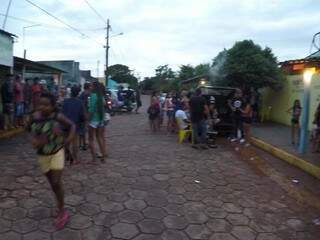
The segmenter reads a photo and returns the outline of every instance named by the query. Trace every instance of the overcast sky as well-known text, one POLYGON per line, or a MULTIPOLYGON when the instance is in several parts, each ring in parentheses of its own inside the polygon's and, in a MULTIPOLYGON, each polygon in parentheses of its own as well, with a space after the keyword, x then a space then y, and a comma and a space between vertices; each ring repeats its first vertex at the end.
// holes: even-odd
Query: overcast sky
MULTIPOLYGON (((224 48, 229 48, 237 41, 245 39, 251 39, 262 46, 269 46, 273 51, 280 61, 285 60, 306 57, 310 52, 310 46, 313 34, 320 31, 320 0, 166 0, 88 0, 105 19, 110 18, 112 29, 111 36, 123 31, 124 35, 111 38, 110 65, 118 63, 127 65, 142 77, 153 75, 156 67, 160 65, 169 64, 175 71, 181 64, 196 64, 209 62, 224 48)), ((82 37, 79 33, 74 32, 28 3, 24 0, 13 0, 9 15, 31 21, 25 22, 9 18, 5 30, 20 36, 15 46, 15 55, 21 57, 23 53, 22 28, 39 22, 43 25, 26 29, 25 45, 28 50, 27 57, 32 60, 67 60, 72 59, 80 62, 80 68, 84 70, 90 69, 95 77, 97 72, 97 61, 100 61, 100 75, 102 75, 105 62, 103 44, 105 40, 104 22, 87 6, 84 0, 30 0, 84 33, 91 38, 82 37)), ((8 0, 1 0, 0 14, 5 14, 8 0)), ((1 26, 4 18, 0 15, 1 26)))

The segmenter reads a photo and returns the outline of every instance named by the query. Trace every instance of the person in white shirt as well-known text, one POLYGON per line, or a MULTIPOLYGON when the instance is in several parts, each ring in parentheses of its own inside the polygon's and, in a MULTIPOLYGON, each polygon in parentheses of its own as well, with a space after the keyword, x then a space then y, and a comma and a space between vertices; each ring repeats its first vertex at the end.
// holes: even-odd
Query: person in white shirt
POLYGON ((176 119, 179 127, 179 129, 184 130, 190 129, 190 121, 187 116, 186 111, 185 111, 181 109, 180 109, 176 111, 175 116, 176 119))

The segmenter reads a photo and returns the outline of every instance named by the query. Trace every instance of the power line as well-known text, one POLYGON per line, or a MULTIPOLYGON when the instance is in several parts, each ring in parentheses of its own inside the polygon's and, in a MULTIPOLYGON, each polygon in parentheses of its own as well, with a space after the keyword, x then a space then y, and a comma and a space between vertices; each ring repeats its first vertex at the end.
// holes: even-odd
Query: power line
MULTIPOLYGON (((40 23, 25 19, 12 16, 8 15, 7 17, 15 20, 25 22, 37 24, 41 24, 40 23)), ((4 16, 5 18, 6 14, 0 13, 0 16, 4 16)))
POLYGON ((48 15, 56 20, 69 28, 78 33, 82 36, 93 40, 94 41, 98 44, 103 46, 103 44, 102 44, 94 39, 93 39, 89 36, 86 34, 82 32, 78 29, 74 27, 57 17, 49 12, 38 5, 29 0, 24 0, 35 7, 39 9, 48 15))
MULTIPOLYGON (((7 17, 14 20, 22 22, 30 23, 35 24, 40 24, 44 27, 47 27, 60 29, 64 29, 67 27, 63 26, 65 27, 60 26, 47 24, 45 23, 37 22, 23 18, 16 17, 14 16, 8 15, 7 17)), ((83 29, 79 29, 77 30, 84 31, 92 31, 92 32, 105 30, 105 28, 103 27, 99 28, 93 28, 83 29)), ((5 14, 4 13, 0 13, 0 16, 3 16, 4 18, 5 14)))
POLYGON ((109 24, 107 22, 102 15, 90 4, 88 0, 84 0, 85 2, 94 13, 107 25, 109 24))
POLYGON ((56 20, 65 25, 69 28, 73 30, 74 31, 78 32, 80 35, 85 36, 87 35, 83 33, 74 27, 57 17, 52 14, 46 10, 29 0, 24 0, 35 7, 39 9, 56 20))
POLYGON ((5 29, 6 25, 7 19, 9 12, 12 2, 12 0, 9 0, 8 6, 7 7, 6 14, 4 19, 3 26, 2 25, 3 31, 5 29))

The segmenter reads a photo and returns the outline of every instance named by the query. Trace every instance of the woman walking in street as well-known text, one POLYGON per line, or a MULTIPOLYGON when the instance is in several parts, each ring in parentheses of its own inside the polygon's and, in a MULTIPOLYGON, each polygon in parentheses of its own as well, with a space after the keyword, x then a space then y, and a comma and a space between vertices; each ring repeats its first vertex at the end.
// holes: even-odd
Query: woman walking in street
POLYGON ((93 82, 92 89, 89 99, 88 103, 89 123, 89 144, 91 152, 92 158, 91 164, 96 164, 96 159, 95 138, 99 146, 102 155, 101 158, 101 162, 105 164, 105 159, 107 156, 104 136, 105 126, 104 120, 105 116, 105 109, 104 107, 105 103, 104 98, 101 87, 99 82, 93 82))
POLYGON ((291 123, 291 136, 292 144, 295 145, 296 141, 296 135, 298 135, 300 131, 300 117, 302 110, 300 102, 300 100, 295 100, 294 103, 293 107, 287 110, 287 112, 292 114, 291 123))
POLYGON ((166 97, 166 99, 164 105, 164 109, 167 114, 168 121, 167 124, 167 133, 173 133, 175 129, 175 125, 174 120, 175 122, 175 116, 174 107, 175 107, 173 103, 173 99, 171 93, 169 93, 166 97))
POLYGON ((148 111, 149 118, 150 128, 152 132, 155 132, 159 130, 159 124, 160 106, 159 101, 158 101, 155 99, 153 99, 150 106, 149 107, 147 113, 148 111))
POLYGON ((84 90, 80 95, 79 99, 81 100, 84 107, 85 117, 86 121, 80 124, 79 135, 79 142, 80 148, 84 151, 86 151, 88 147, 87 142, 87 128, 88 110, 88 102, 91 91, 91 84, 89 83, 85 83, 84 86, 84 90))
POLYGON ((314 117, 314 119, 313 123, 315 126, 315 127, 312 132, 312 152, 314 153, 318 151, 319 149, 320 133, 319 135, 320 125, 320 103, 319 103, 316 110, 314 117))
POLYGON ((75 133, 75 125, 62 114, 58 112, 56 105, 56 101, 54 96, 48 93, 45 93, 40 96, 37 107, 37 111, 32 114, 27 128, 31 131, 32 137, 31 141, 34 148, 37 149, 38 159, 39 164, 42 171, 46 176, 56 197, 58 209, 58 214, 54 224, 57 229, 62 229, 65 225, 69 217, 68 211, 64 208, 64 192, 62 182, 62 175, 64 167, 65 157, 64 150, 64 146, 71 143, 75 133), (62 125, 67 131, 67 139, 64 138, 64 133, 61 128, 62 125))
POLYGON ((251 126, 253 119, 253 109, 251 103, 250 105, 250 100, 248 96, 246 99, 245 97, 243 104, 243 108, 240 109, 242 115, 242 119, 244 130, 244 138, 246 142, 246 146, 250 146, 251 136, 251 126))
POLYGON ((78 87, 75 86, 71 88, 71 97, 67 99, 64 100, 62 107, 62 113, 75 124, 76 128, 76 133, 70 145, 66 149, 68 154, 66 154, 67 156, 67 161, 69 160, 70 161, 70 165, 74 164, 78 164, 80 163, 79 152, 79 139, 80 127, 84 125, 86 119, 84 107, 82 102, 79 98, 78 100, 79 91, 78 87))

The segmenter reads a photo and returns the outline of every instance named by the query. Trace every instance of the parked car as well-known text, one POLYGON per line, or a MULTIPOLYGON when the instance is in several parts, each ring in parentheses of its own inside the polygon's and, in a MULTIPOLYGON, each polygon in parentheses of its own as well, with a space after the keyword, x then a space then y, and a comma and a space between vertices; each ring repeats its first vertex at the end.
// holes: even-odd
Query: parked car
POLYGON ((232 133, 233 129, 232 117, 231 116, 232 112, 230 108, 228 106, 228 100, 231 99, 234 94, 235 90, 235 88, 224 87, 214 86, 200 86, 199 88, 201 89, 202 95, 206 98, 208 105, 210 102, 210 97, 214 96, 217 110, 219 114, 219 119, 221 120, 217 125, 217 130, 219 134, 223 134, 227 135, 231 133, 232 133))
POLYGON ((118 99, 118 90, 113 89, 109 89, 108 92, 112 101, 112 109, 111 113, 112 117, 115 113, 128 112, 132 112, 132 110, 136 108, 135 93, 136 92, 132 89, 127 89, 123 90, 123 95, 124 101, 122 102, 121 103, 118 99))

